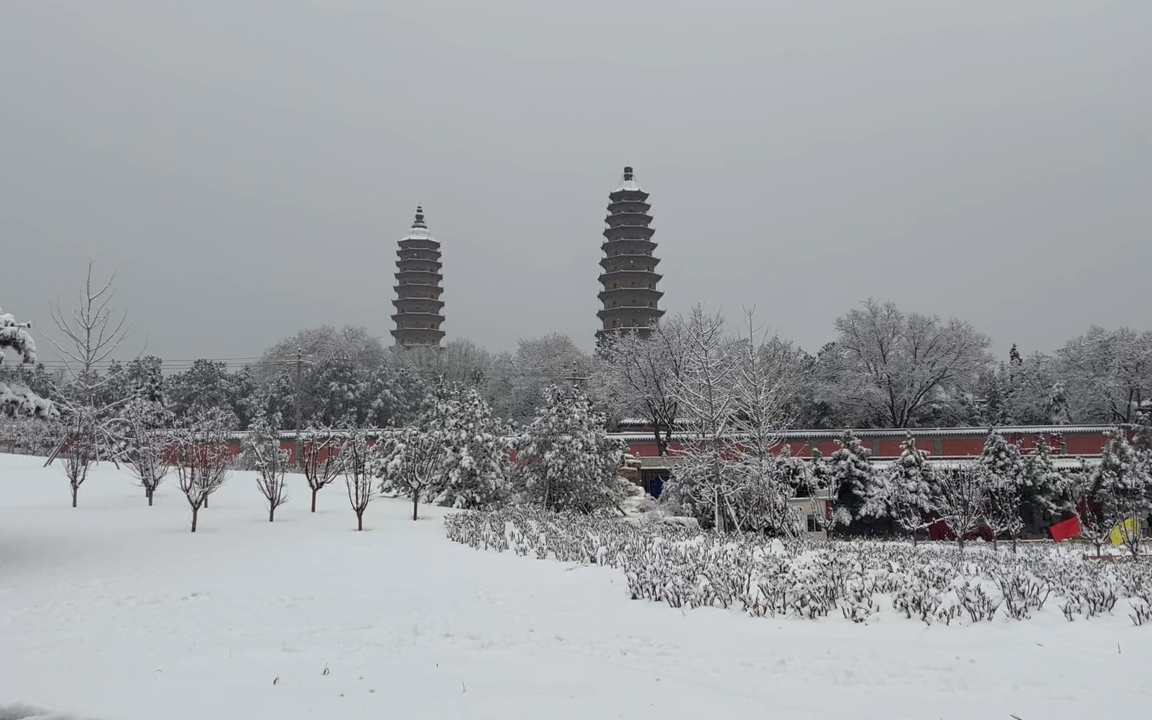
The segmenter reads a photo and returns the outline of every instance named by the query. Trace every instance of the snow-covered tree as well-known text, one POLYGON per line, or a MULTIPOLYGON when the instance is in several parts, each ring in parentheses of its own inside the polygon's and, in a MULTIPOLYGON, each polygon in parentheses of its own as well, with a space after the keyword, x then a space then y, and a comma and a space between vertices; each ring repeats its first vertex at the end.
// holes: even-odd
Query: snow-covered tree
POLYGON ((932 511, 943 521, 956 537, 959 547, 963 548, 968 536, 984 527, 988 488, 992 480, 985 466, 977 462, 966 462, 957 467, 940 470, 935 475, 935 484, 931 505, 932 511))
POLYGON ((216 407, 199 412, 170 434, 170 445, 178 486, 185 496, 192 512, 191 532, 196 533, 199 511, 207 506, 209 497, 220 489, 228 479, 233 465, 233 457, 229 446, 233 429, 234 416, 216 407))
POLYGON ((660 321, 647 338, 632 332, 613 333, 598 348, 594 376, 597 394, 618 418, 636 418, 645 420, 652 429, 660 456, 666 456, 679 412, 679 402, 676 390, 681 378, 686 348, 685 335, 686 325, 679 317, 660 321))
POLYGON ((65 473, 69 483, 73 508, 77 507, 79 487, 86 481, 91 466, 96 463, 99 452, 99 444, 94 431, 95 423, 81 417, 87 407, 81 406, 78 411, 71 412, 70 433, 61 452, 65 473))
MULTIPOLYGON (((387 362, 389 352, 376 336, 363 327, 347 326, 340 328, 324 325, 319 327, 306 329, 276 343, 265 351, 262 358, 253 367, 258 382, 264 383, 286 370, 295 371, 298 357, 304 361, 306 367, 318 366, 329 360, 340 358, 347 359, 362 371, 367 372, 387 362)), ((306 387, 310 391, 315 388, 306 387)))
POLYGON ((94 266, 89 262, 84 288, 79 293, 77 303, 66 311, 58 304, 50 304, 51 314, 60 336, 59 340, 49 337, 64 364, 66 379, 54 400, 62 415, 63 439, 45 463, 50 465, 59 455, 63 455, 75 507, 79 488, 87 474, 87 466, 106 459, 116 459, 124 446, 123 427, 120 412, 131 397, 109 398, 107 391, 111 384, 108 374, 101 376, 98 370, 118 349, 128 335, 127 314, 114 307, 116 272, 103 284, 94 280, 94 266))
POLYGON ((618 474, 625 447, 622 443, 607 436, 602 415, 594 410, 588 397, 575 389, 564 389, 554 385, 544 389, 544 403, 513 444, 516 455, 515 482, 522 498, 550 510, 571 510, 590 512, 598 509, 616 507, 624 497, 623 481, 618 474))
POLYGON ((114 307, 116 272, 102 285, 93 278, 94 264, 89 262, 84 289, 80 291, 77 304, 66 311, 57 304, 50 304, 51 316, 62 338, 58 341, 49 336, 49 340, 56 348, 70 376, 69 390, 66 395, 69 406, 83 405, 103 410, 106 406, 98 407, 98 393, 108 380, 99 376, 98 366, 108 360, 128 336, 127 313, 114 307))
POLYGON ((776 357, 765 351, 766 344, 763 336, 756 328, 752 311, 747 313, 747 336, 734 346, 732 356, 736 366, 732 386, 732 418, 731 427, 735 439, 730 452, 735 463, 732 469, 741 476, 741 487, 728 504, 734 511, 734 522, 738 531, 747 528, 794 538, 805 532, 798 515, 788 503, 795 490, 790 466, 778 461, 777 454, 783 445, 781 432, 788 426, 790 418, 785 414, 786 399, 790 394, 791 379, 787 367, 775 362, 776 357))
POLYGON ((492 367, 495 359, 490 352, 467 339, 454 338, 447 341, 443 347, 413 347, 404 349, 401 356, 408 365, 416 370, 426 383, 433 384, 442 382, 482 390, 490 378, 492 367))
POLYGON ((1128 424, 1135 422, 1143 402, 1152 397, 1152 332, 1139 333, 1132 329, 1123 327, 1113 331, 1094 325, 1085 335, 1071 339, 1057 352, 1063 382, 1073 414, 1078 421, 1113 422, 1128 424))
POLYGON ((875 469, 871 461, 871 453, 851 431, 847 431, 835 441, 840 448, 827 459, 828 470, 827 479, 832 506, 832 516, 828 531, 838 527, 846 527, 862 515, 862 511, 874 483, 875 469))
POLYGON ((877 473, 872 487, 862 510, 863 515, 875 517, 889 517, 900 528, 909 534, 915 545, 917 532, 930 526, 931 499, 935 488, 935 474, 928 460, 928 453, 917 448, 915 438, 909 433, 901 446, 901 454, 885 473, 877 473))
POLYGON ((1118 428, 1112 431, 1110 439, 1102 451, 1100 463, 1092 474, 1092 486, 1091 503, 1098 516, 1094 525, 1097 532, 1094 540, 1099 551, 1106 536, 1110 536, 1114 528, 1118 531, 1124 545, 1135 555, 1139 554, 1144 525, 1152 506, 1152 477, 1147 456, 1131 446, 1124 430, 1118 428))
POLYGON ((311 426, 306 434, 301 451, 301 460, 302 470, 310 490, 311 498, 311 512, 316 512, 316 504, 318 492, 336 480, 342 472, 340 450, 344 436, 327 426, 311 426))
POLYGON ((966 322, 954 319, 944 322, 936 317, 901 313, 893 303, 881 303, 869 298, 862 309, 852 311, 836 320, 838 338, 829 356, 835 363, 835 387, 840 400, 856 408, 859 415, 872 418, 891 427, 910 427, 922 411, 934 404, 953 403, 976 386, 980 373, 990 362, 987 349, 991 341, 966 322))
POLYGON ((1053 459, 1051 441, 1047 435, 1041 434, 1037 437, 1033 451, 1024 458, 1023 478, 1024 488, 1024 502, 1032 507, 1034 511, 1050 516, 1057 515, 1070 509, 1065 499, 1066 492, 1064 475, 1056 469, 1053 459))
POLYGON ((290 498, 287 487, 286 476, 290 462, 290 453, 281 447, 280 432, 263 416, 258 416, 245 439, 244 450, 250 456, 257 475, 256 481, 259 491, 264 498, 269 511, 269 522, 273 522, 276 509, 287 502, 290 498))
POLYGON ((172 421, 171 415, 159 403, 148 400, 142 396, 129 401, 121 412, 121 434, 124 444, 119 457, 145 491, 148 505, 152 506, 156 489, 169 472, 166 454, 168 446, 168 437, 165 429, 169 427, 172 421))
MULTIPOLYGON (((26 382, 22 382, 19 375, 6 375, 0 375, 0 415, 19 415, 45 419, 56 417, 58 413, 51 402, 37 395, 26 382)), ((22 365, 30 365, 36 362, 36 348, 34 340, 29 331, 31 324, 18 322, 13 315, 0 310, 0 370, 4 370, 5 350, 13 350, 22 365)))
POLYGON ((517 352, 513 355, 506 353, 493 359, 485 395, 497 415, 521 425, 530 422, 542 403, 548 385, 567 383, 574 373, 582 377, 589 377, 592 360, 565 335, 553 334, 539 338, 520 341, 517 352))
POLYGON ((426 499, 437 504, 459 508, 482 508, 501 501, 507 494, 512 467, 509 456, 511 431, 505 422, 494 416, 486 401, 474 388, 457 384, 444 384, 438 388, 432 405, 416 426, 437 432, 446 448, 435 478, 427 490, 426 499))
MULTIPOLYGON (((725 530, 726 518, 733 518, 731 498, 740 491, 744 479, 738 472, 731 472, 733 420, 736 412, 734 385, 739 367, 732 343, 725 337, 724 320, 721 315, 709 316, 697 305, 690 315, 684 337, 686 344, 680 381, 677 385, 676 396, 686 432, 672 479, 666 489, 670 499, 698 508, 698 515, 708 514, 714 529, 725 530)), ((699 517, 706 522, 709 518, 699 517)))
POLYGON ((236 416, 236 426, 243 426, 238 410, 244 396, 238 386, 236 375, 230 372, 225 362, 201 359, 193 362, 188 370, 171 375, 167 380, 165 390, 167 406, 178 419, 186 419, 211 409, 218 409, 236 416))
POLYGON ((1018 537, 1024 526, 1021 513, 1025 490, 1025 465, 1018 445, 1011 444, 997 431, 990 430, 979 461, 987 472, 988 484, 985 497, 986 503, 985 520, 992 533, 994 548, 999 534, 1008 534, 1016 551, 1018 537))
POLYGON ((341 450, 341 469, 344 475, 347 492, 351 506, 357 518, 357 531, 363 531, 363 516, 369 504, 376 494, 374 477, 372 471, 373 458, 372 449, 369 445, 367 431, 357 428, 348 428, 341 450))
POLYGON ((424 494, 428 492, 441 475, 448 452, 447 439, 440 430, 427 427, 411 427, 389 430, 382 433, 374 452, 373 473, 380 481, 380 490, 407 496, 412 502, 412 520, 417 521, 419 503, 424 494))

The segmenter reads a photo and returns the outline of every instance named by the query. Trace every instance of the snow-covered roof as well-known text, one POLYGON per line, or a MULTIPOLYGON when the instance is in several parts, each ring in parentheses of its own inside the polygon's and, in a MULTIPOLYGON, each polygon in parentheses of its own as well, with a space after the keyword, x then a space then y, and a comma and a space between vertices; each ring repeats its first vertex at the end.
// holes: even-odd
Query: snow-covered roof
MULTIPOLYGON (((859 438, 890 437, 903 437, 908 433, 914 437, 957 436, 986 436, 991 428, 1003 435, 1032 435, 1041 433, 1051 435, 1097 434, 1111 430, 1114 425, 1049 425, 1047 426, 998 426, 994 428, 983 426, 952 427, 888 428, 793 429, 780 431, 779 436, 788 439, 835 439, 850 431, 859 438)), ((621 437, 651 438, 652 433, 647 430, 648 421, 635 419, 625 419, 618 423, 621 428, 628 428, 617 434, 621 437)), ((689 423, 679 422, 680 426, 687 427, 689 423)))
POLYGON ((415 219, 409 233, 404 237, 400 241, 417 239, 422 240, 433 240, 435 239, 428 229, 424 219, 422 206, 417 206, 415 219))
POLYGON ((644 192, 635 179, 632 167, 626 166, 620 183, 613 192, 631 191, 644 192))

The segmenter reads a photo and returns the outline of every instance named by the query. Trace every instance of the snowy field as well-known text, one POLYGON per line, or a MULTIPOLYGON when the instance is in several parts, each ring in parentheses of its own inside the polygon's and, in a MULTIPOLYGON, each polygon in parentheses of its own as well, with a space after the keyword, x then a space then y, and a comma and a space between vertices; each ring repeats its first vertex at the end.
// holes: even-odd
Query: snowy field
POLYGON ((1022 718, 1142 717, 1152 711, 1152 626, 1135 627, 1123 613, 1068 623, 1054 607, 1030 621, 928 626, 887 612, 861 626, 833 616, 818 621, 748 617, 733 609, 674 610, 663 604, 631 600, 620 571, 477 551, 445 539, 439 508, 421 508, 425 518, 413 524, 407 501, 375 500, 360 534, 341 485, 322 490, 317 514, 310 515, 303 480, 295 479, 294 498, 269 525, 252 473, 238 473, 211 502, 195 535, 188 532, 188 507, 173 485, 162 485, 152 509, 141 491, 111 466, 100 466, 80 491, 80 507, 72 509, 64 473, 33 458, 0 455, 0 719, 24 716, 14 706, 48 709, 66 718, 162 720, 250 718, 843 718, 1022 718))

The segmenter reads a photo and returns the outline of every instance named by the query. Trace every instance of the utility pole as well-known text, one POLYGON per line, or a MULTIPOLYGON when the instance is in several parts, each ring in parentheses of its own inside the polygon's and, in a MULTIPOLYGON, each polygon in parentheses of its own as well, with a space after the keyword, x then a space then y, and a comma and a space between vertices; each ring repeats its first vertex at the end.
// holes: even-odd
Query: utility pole
POLYGON ((580 374, 578 363, 573 361, 571 367, 570 373, 562 377, 570 384, 573 395, 577 395, 582 392, 589 378, 580 374))
POLYGON ((294 396, 295 406, 295 450, 294 463, 297 467, 301 467, 302 455, 301 436, 302 414, 302 405, 301 401, 302 389, 302 371, 303 363, 301 350, 298 346, 297 353, 296 367, 295 390, 294 396))

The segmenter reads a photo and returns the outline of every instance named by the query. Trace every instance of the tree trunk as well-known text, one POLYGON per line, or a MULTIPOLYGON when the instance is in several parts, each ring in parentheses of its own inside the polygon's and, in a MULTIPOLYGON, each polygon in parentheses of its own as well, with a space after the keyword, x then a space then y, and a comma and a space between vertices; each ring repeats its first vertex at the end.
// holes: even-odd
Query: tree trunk
POLYGON ((412 518, 414 522, 418 519, 418 511, 419 493, 415 491, 412 498, 413 502, 413 509, 412 518))
POLYGON ((78 487, 74 485, 71 488, 72 503, 72 507, 75 508, 77 507, 77 503, 78 487))
POLYGON ((192 514, 191 532, 195 533, 197 528, 198 508, 193 507, 192 514))
POLYGON ((993 533, 993 539, 992 541, 993 545, 994 553, 998 553, 998 535, 995 533, 993 533))
POLYGON ((1017 536, 1013 533, 1012 540, 1012 550, 1013 554, 1018 554, 1018 541, 1017 536))
POLYGON ((270 506, 269 517, 269 521, 270 523, 274 521, 274 518, 275 506, 270 506))
POLYGON ((318 488, 313 488, 311 492, 311 512, 314 513, 316 512, 316 505, 318 490, 318 488))
POLYGON ((147 491, 148 506, 151 507, 153 506, 153 497, 154 491, 151 487, 147 491))
POLYGON ((661 423, 657 421, 653 423, 655 438, 658 450, 658 455, 663 458, 667 455, 671 432, 670 428, 666 428, 663 436, 661 432, 661 423))
POLYGON ((363 512, 357 512, 357 517, 358 525, 357 530, 362 532, 363 528, 363 512))
POLYGON ((208 495, 204 495, 203 507, 206 508, 208 507, 208 495))

